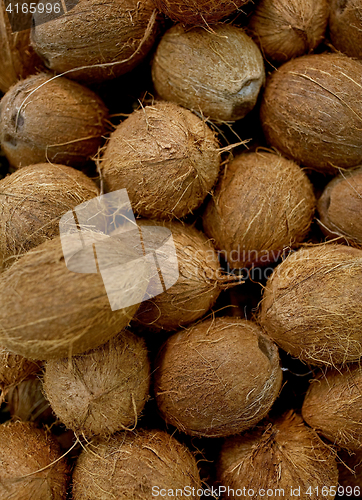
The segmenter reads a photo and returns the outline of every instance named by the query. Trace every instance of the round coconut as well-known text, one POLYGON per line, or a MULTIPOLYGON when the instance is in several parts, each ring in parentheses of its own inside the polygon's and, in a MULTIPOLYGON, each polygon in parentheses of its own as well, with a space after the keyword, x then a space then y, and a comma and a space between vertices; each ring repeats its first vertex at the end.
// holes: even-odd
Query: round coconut
POLYGON ((6 396, 7 409, 10 413, 12 420, 18 420, 31 422, 35 422, 36 424, 49 425, 54 422, 53 413, 49 403, 45 398, 43 394, 43 384, 39 377, 32 377, 15 386, 10 388, 6 396))
POLYGON ((22 168, 0 181, 0 218, 2 222, 0 229, 0 265, 7 266, 14 258, 49 239, 59 234, 59 223, 61 216, 78 205, 99 195, 98 189, 94 182, 81 172, 70 167, 52 164, 38 164, 22 168))
POLYGON ((100 98, 91 90, 67 79, 61 78, 52 79, 51 74, 41 73, 19 82, 10 89, 0 102, 0 141, 3 152, 13 167, 22 167, 32 164, 50 162, 80 167, 97 151, 102 142, 102 136, 106 131, 106 123, 108 112, 100 98))
POLYGON ((173 102, 195 111, 212 120, 219 121, 234 121, 242 118, 255 106, 257 98, 265 79, 265 73, 263 59, 259 49, 250 37, 240 28, 226 24, 214 25, 212 31, 201 28, 185 28, 179 24, 169 29, 163 36, 154 56, 152 67, 153 82, 157 93, 162 99, 173 102))
POLYGON ((286 247, 294 247, 304 240, 312 221, 316 202, 311 184, 304 172, 295 163, 276 154, 265 152, 240 154, 229 164, 219 183, 215 193, 206 208, 203 218, 203 226, 206 234, 212 238, 216 246, 222 253, 232 268, 267 264, 278 260, 286 247))
POLYGON ((45 364, 44 389, 47 397, 55 413, 61 422, 76 433, 91 436, 95 434, 104 435, 112 434, 120 430, 125 430, 130 426, 135 427, 139 416, 148 398, 150 370, 146 346, 143 339, 128 331, 123 331, 122 334, 96 349, 70 359, 50 360, 45 364))
POLYGON ((87 84, 98 82, 117 77, 131 70, 142 61, 149 51, 155 41, 160 25, 160 19, 151 0, 80 0, 73 3, 73 7, 62 16, 48 19, 45 14, 36 13, 33 17, 34 23, 31 33, 31 44, 44 61, 47 67, 59 73, 67 72, 66 76, 87 84))
POLYGON ((185 496, 179 492, 195 489, 194 499, 199 500, 197 490, 202 487, 196 461, 190 451, 173 437, 165 432, 157 430, 143 431, 136 434, 128 433, 116 434, 108 438, 92 442, 79 456, 73 474, 73 500, 107 500, 111 498, 119 500, 149 500, 156 491, 162 492, 163 498, 181 500, 185 496))
POLYGON ((320 226, 324 234, 333 238, 340 236, 353 243, 362 244, 362 217, 358 214, 362 214, 362 166, 354 170, 349 170, 338 176, 331 181, 327 185, 318 201, 318 209, 320 226))
MULTIPOLYGON (((114 273, 114 282, 109 283, 109 289, 127 293, 129 306, 112 310, 101 273, 72 272, 66 266, 60 237, 56 237, 29 251, 8 269, 0 273, 0 344, 9 349, 30 359, 60 358, 78 354, 97 347, 116 335, 129 323, 145 293, 147 284, 144 279, 135 281, 134 266, 128 272, 114 273)), ((103 261, 104 269, 109 269, 128 260, 134 256, 121 240, 114 237, 107 243, 106 252, 103 261)), ((94 261, 93 245, 89 245, 89 253, 78 252, 73 258, 87 263, 94 261)), ((146 272, 139 262, 138 269, 142 277, 146 272)))
POLYGON ((339 473, 339 483, 338 492, 342 497, 343 495, 355 498, 362 498, 362 451, 355 453, 344 451, 342 451, 338 454, 341 461, 338 465, 339 473))
POLYGON ((303 248, 286 258, 276 269, 266 285, 259 315, 259 321, 271 338, 283 349, 292 355, 311 365, 336 365, 359 360, 362 355, 362 296, 361 291, 362 269, 362 250, 341 245, 323 245, 303 248))
POLYGON ((303 417, 309 426, 338 446, 353 451, 362 450, 362 370, 359 364, 353 364, 343 368, 330 370, 313 380, 307 392, 303 403, 302 412, 303 417))
POLYGON ((362 59, 362 0, 331 0, 330 5, 329 28, 329 32, 330 38, 335 48, 351 57, 362 59))
POLYGON ((338 472, 335 454, 318 436, 315 432, 307 427, 300 416, 291 411, 281 417, 255 429, 243 435, 227 439, 221 450, 218 467, 218 474, 221 484, 227 488, 231 494, 226 493, 224 499, 233 500, 241 497, 236 492, 245 491, 248 499, 255 500, 261 500, 266 497, 275 500, 285 497, 289 499, 296 498, 303 500, 333 500, 338 483, 338 472))
POLYGON ((159 102, 136 111, 120 124, 112 135, 107 145, 102 162, 102 173, 106 190, 113 191, 126 187, 134 211, 143 217, 156 218, 182 218, 199 207, 217 180, 220 164, 220 152, 215 134, 210 129, 205 122, 189 111, 174 104, 159 102))
POLYGON ((41 366, 19 355, 17 355, 12 353, 0 346, 0 404, 4 396, 12 386, 15 386, 39 371, 41 366))
POLYGON ((262 0, 251 17, 248 26, 255 40, 260 47, 266 59, 280 63, 285 62, 295 57, 301 56, 312 51, 322 42, 327 25, 329 12, 327 0, 290 0, 286 3, 282 0, 262 0))
POLYGON ((0 429, 0 461, 1 465, 0 474, 0 500, 14 499, 19 500, 63 500, 66 496, 69 474, 69 469, 65 459, 61 457, 60 449, 56 439, 43 430, 35 428, 33 424, 18 422, 9 424, 1 424, 0 429))
POLYGON ((362 63, 337 52, 303 56, 287 62, 272 74, 266 86, 261 106, 261 121, 267 141, 286 156, 312 169, 333 173, 337 173, 337 167, 347 168, 359 165, 362 161, 362 88, 359 83, 362 78, 362 63))
POLYGON ((193 436, 222 437, 239 433, 253 426, 266 416, 278 395, 282 380, 282 373, 279 363, 278 349, 255 323, 237 318, 226 317, 206 320, 176 333, 168 339, 159 352, 155 367, 155 394, 159 410, 166 423, 173 425, 181 431, 193 436))

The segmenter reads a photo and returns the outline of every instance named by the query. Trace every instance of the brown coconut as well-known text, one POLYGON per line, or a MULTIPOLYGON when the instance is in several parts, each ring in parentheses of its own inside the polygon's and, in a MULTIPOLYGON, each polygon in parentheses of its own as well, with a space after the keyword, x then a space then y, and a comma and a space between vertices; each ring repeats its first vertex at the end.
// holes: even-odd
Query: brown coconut
POLYGON ((81 172, 70 167, 52 164, 38 164, 22 168, 4 179, 0 181, 0 218, 2 222, 0 229, 0 265, 9 265, 15 257, 59 234, 59 221, 61 216, 78 205, 97 196, 99 192, 94 182, 81 172))
POLYGON ((361 59, 362 57, 362 0, 331 0, 330 5, 329 28, 329 32, 330 38, 335 48, 349 56, 361 59))
POLYGON ((49 403, 45 398, 43 394, 43 384, 39 377, 34 377, 34 376, 11 388, 10 388, 6 396, 7 409, 10 413, 12 420, 18 420, 32 422, 39 424, 51 424, 54 420, 53 413, 49 403))
POLYGON ((320 227, 325 234, 334 238, 340 236, 353 243, 362 244, 362 167, 347 171, 341 174, 328 183, 321 196, 318 201, 317 209, 318 208, 320 227))
POLYGON ((322 42, 327 25, 329 12, 327 0, 290 0, 286 3, 282 0, 262 0, 251 17, 248 26, 255 40, 261 48, 266 59, 280 63, 284 62, 312 51, 322 42))
POLYGON ((162 495, 163 498, 179 500, 185 497, 180 491, 196 489, 191 498, 199 500, 197 490, 202 487, 195 459, 186 446, 181 444, 173 437, 165 432, 157 430, 143 430, 138 433, 122 433, 94 442, 79 455, 73 474, 73 500, 106 500, 113 498, 120 500, 150 500, 158 486, 158 491, 166 489, 166 495, 162 495), (173 494, 168 493, 171 489, 173 494))
POLYGON ((311 365, 338 365, 359 360, 362 355, 362 295, 361 291, 362 275, 362 250, 341 245, 330 245, 304 247, 286 258, 276 269, 266 285, 260 311, 259 321, 270 337, 283 349, 292 355, 311 365))
POLYGON ((0 140, 2 149, 10 163, 14 167, 22 167, 32 164, 50 162, 80 167, 97 151, 102 142, 102 136, 106 130, 106 123, 108 112, 100 98, 91 90, 65 78, 58 78, 51 80, 51 74, 41 73, 16 83, 2 99, 0 105, 0 140))
POLYGON ((34 14, 34 24, 31 33, 31 44, 44 61, 47 67, 59 73, 67 72, 66 76, 87 84, 117 77, 131 70, 144 59, 154 42, 160 26, 160 19, 151 0, 112 0, 108 1, 90 0, 80 0, 66 14, 46 22, 43 14, 34 14), (75 68, 84 68, 75 72, 75 68))
POLYGON ((186 29, 180 24, 172 27, 163 36, 158 46, 153 60, 152 71, 153 80, 156 91, 162 99, 176 103, 201 114, 206 117, 216 121, 231 121, 241 119, 255 106, 260 89, 264 83, 265 75, 263 59, 258 47, 242 28, 226 24, 214 25, 212 31, 201 28, 186 29))
POLYGON ((9 424, 1 424, 0 429, 0 500, 14 499, 19 500, 63 500, 66 496, 69 474, 69 468, 65 459, 60 459, 61 455, 59 446, 55 438, 43 430, 35 428, 33 424, 18 422, 9 424))
POLYGON ((203 218, 203 225, 206 234, 211 237, 216 246, 224 255, 231 267, 248 267, 254 264, 261 265, 278 261, 285 247, 293 247, 302 242, 308 232, 313 218, 315 203, 312 185, 303 171, 293 162, 273 153, 265 152, 240 154, 229 164, 219 183, 215 193, 206 208, 203 218))
POLYGON ((174 104, 159 102, 136 111, 120 124, 112 135, 107 145, 102 162, 102 172, 106 191, 113 191, 126 187, 134 211, 144 217, 157 218, 181 218, 198 208, 217 180, 220 164, 220 151, 216 137, 206 123, 189 111, 174 104))
POLYGON ((352 364, 342 368, 330 370, 313 380, 304 399, 302 410, 302 414, 305 421, 320 434, 328 439, 338 446, 353 451, 362 450, 362 370, 359 364, 352 364))
POLYGON ((35 373, 39 372, 40 368, 39 364, 33 362, 13 353, 2 347, 0 347, 0 403, 2 402, 3 398, 11 387, 15 386, 35 373))
POLYGON ((143 339, 128 331, 123 331, 120 335, 96 349, 70 359, 51 360, 46 363, 44 379, 44 389, 47 397, 55 413, 61 422, 76 433, 91 436, 95 434, 108 435, 137 425, 137 420, 148 398, 150 370, 146 347, 143 339))
POLYGON ((326 53, 305 56, 289 61, 272 74, 266 86, 261 106, 261 122, 268 142, 286 156, 310 168, 326 172, 337 173, 336 167, 348 168, 358 165, 362 162, 362 88, 360 84, 362 77, 362 63, 338 53, 326 53))
POLYGON ((282 376, 277 348, 255 323, 237 318, 224 317, 206 320, 176 333, 168 339, 159 352, 155 365, 155 394, 159 410, 166 423, 173 425, 181 431, 194 436, 223 437, 239 433, 253 426, 266 416, 278 395, 281 386, 282 376))
POLYGON ((342 450, 339 454, 341 461, 338 465, 339 473, 339 483, 338 492, 341 496, 344 494, 354 498, 362 498, 362 451, 355 453, 348 452, 342 450))
POLYGON ((243 496, 253 500, 262 500, 266 498, 273 500, 282 498, 308 500, 334 499, 338 481, 338 471, 334 452, 322 441, 315 432, 307 427, 300 416, 290 411, 281 417, 255 429, 243 435, 227 439, 222 448, 218 465, 218 475, 220 482, 226 489, 224 499, 233 500, 241 497, 240 490, 247 492, 243 496), (228 487, 231 494, 227 495, 228 487))

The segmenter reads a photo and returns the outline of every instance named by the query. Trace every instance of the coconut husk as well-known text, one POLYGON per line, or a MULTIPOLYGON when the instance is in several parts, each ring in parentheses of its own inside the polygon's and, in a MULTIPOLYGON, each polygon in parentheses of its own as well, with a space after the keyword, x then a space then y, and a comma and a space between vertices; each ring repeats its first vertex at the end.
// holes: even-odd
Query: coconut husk
POLYGON ((339 454, 341 461, 338 465, 339 473, 339 493, 342 495, 348 492, 349 496, 356 498, 362 498, 362 452, 353 453, 342 450, 339 454))
POLYGON ((13 353, 2 347, 0 347, 0 405, 2 402, 4 397, 10 388, 20 383, 35 373, 39 372, 40 368, 39 364, 33 362, 13 353))
POLYGON ((329 36, 335 48, 351 57, 362 59, 362 4, 361 0, 331 0, 330 5, 329 28, 329 36))

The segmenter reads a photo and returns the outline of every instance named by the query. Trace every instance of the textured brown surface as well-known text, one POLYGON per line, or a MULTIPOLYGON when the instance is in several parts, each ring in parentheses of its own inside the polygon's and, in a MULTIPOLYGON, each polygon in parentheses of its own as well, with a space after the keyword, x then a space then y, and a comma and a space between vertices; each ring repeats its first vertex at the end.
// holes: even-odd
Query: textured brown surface
POLYGON ((21 356, 10 352, 6 349, 0 346, 0 400, 2 399, 2 395, 6 393, 9 388, 18 384, 40 370, 40 366, 32 361, 28 360, 21 356))
POLYGON ((353 493, 353 498, 362 498, 362 452, 354 453, 349 452, 345 451, 341 451, 339 455, 341 459, 341 463, 338 464, 339 474, 339 482, 342 487, 347 488, 356 488, 353 493))
POLYGON ((362 58, 362 0, 331 0, 330 5, 329 32, 331 40, 336 49, 351 57, 362 58))
POLYGON ((51 424, 55 418, 49 403, 45 398, 43 392, 43 385, 39 376, 34 376, 32 377, 9 389, 9 390, 6 396, 7 409, 10 413, 12 420, 18 420, 32 422, 39 424, 51 424))

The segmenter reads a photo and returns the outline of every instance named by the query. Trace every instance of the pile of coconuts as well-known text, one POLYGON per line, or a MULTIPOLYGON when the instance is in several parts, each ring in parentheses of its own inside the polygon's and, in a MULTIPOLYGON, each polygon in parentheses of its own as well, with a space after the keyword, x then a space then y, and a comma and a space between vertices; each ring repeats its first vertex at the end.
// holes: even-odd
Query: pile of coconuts
POLYGON ((14 32, 4 4, 0 10, 0 500, 138 500, 188 498, 321 500, 362 497, 362 0, 199 0, 78 0, 56 15, 36 7, 30 28, 14 32))

